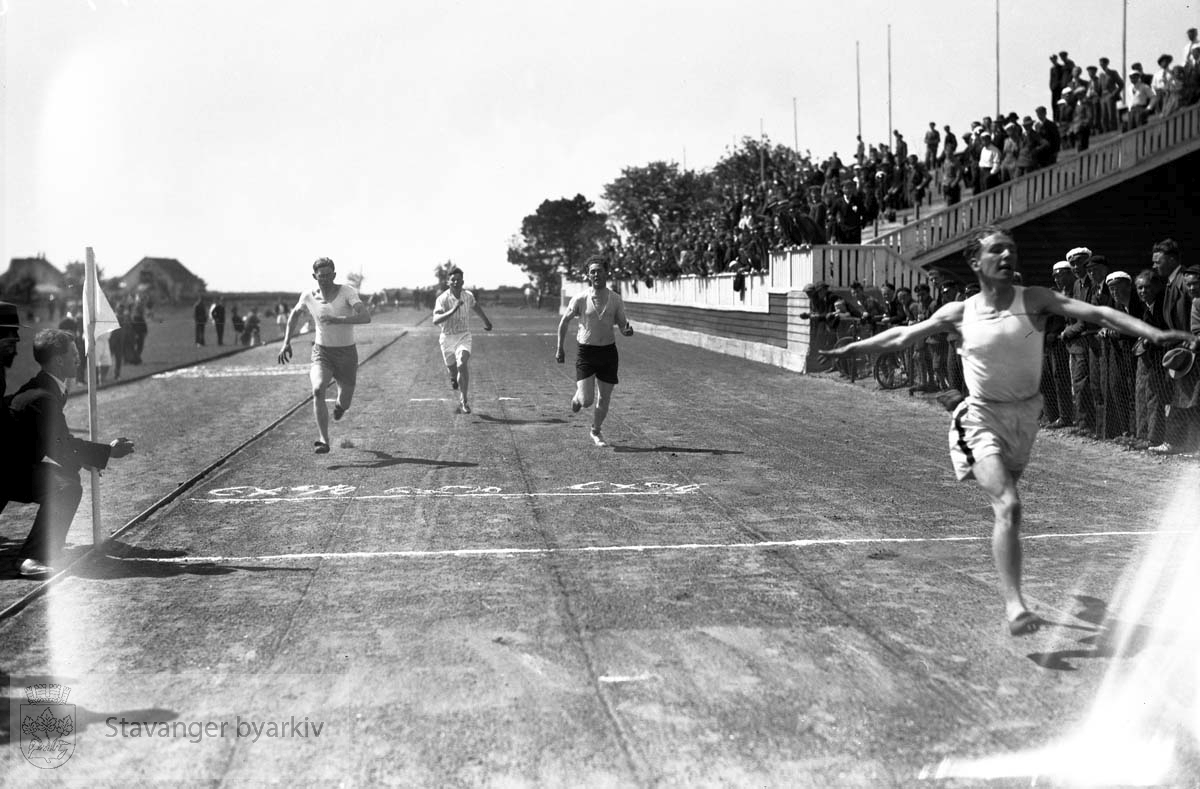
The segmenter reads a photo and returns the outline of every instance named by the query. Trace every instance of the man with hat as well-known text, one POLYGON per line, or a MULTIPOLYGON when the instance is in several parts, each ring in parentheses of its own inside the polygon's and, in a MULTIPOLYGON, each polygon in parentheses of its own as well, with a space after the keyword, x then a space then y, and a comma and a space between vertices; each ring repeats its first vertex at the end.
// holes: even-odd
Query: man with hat
MULTIPOLYGON (((1044 412, 1048 429, 1059 429, 1074 426, 1075 408, 1071 385, 1070 355, 1061 336, 1066 326, 1066 320, 1057 314, 1047 317, 1045 337, 1045 355, 1043 368, 1042 391, 1045 403, 1044 412)), ((1055 263, 1052 268, 1053 290, 1068 297, 1072 295, 1076 279, 1070 262, 1063 260, 1055 263)))
POLYGON ((954 408, 948 439, 952 463, 958 480, 974 479, 989 499, 994 517, 991 542, 993 558, 1000 580, 1007 631, 1015 637, 1035 632, 1045 623, 1026 606, 1021 589, 1022 552, 1019 533, 1022 509, 1017 485, 1030 457, 1043 404, 1040 387, 1046 317, 1056 315, 1094 323, 1162 345, 1195 344, 1196 338, 1188 332, 1161 330, 1113 308, 1084 303, 1043 287, 1025 287, 1013 284, 1019 265, 1016 243, 1009 231, 993 226, 979 229, 968 242, 966 260, 979 281, 981 292, 963 301, 947 302, 929 318, 913 325, 892 328, 871 337, 824 351, 823 356, 898 351, 939 332, 954 331, 962 335, 962 358, 970 394, 954 408))
MULTIPOLYGON (((1103 409, 1100 418, 1099 437, 1125 439, 1132 444, 1135 408, 1136 357, 1133 351, 1136 337, 1103 326, 1097 334, 1099 349, 1097 377, 1101 385, 1103 409)), ((1143 312, 1133 291, 1132 278, 1126 271, 1116 270, 1104 275, 1104 290, 1112 308, 1137 318, 1143 312)), ((1093 274, 1097 269, 1096 260, 1104 257, 1096 254, 1093 258, 1093 274)))
POLYGON ((32 528, 20 551, 19 575, 28 578, 42 578, 53 572, 51 566, 59 557, 82 495, 79 473, 82 468, 103 470, 110 459, 123 457, 133 451, 134 443, 123 437, 106 444, 83 440, 72 436, 63 414, 69 382, 78 363, 78 353, 72 332, 58 329, 44 329, 33 338, 33 356, 42 369, 12 397, 13 437, 10 452, 13 457, 5 487, 5 499, 40 504, 32 528))
MULTIPOLYGON (((1163 317, 1167 328, 1194 332, 1192 317, 1195 300, 1187 286, 1179 247, 1175 239, 1167 238, 1156 243, 1152 249, 1152 268, 1162 279, 1165 284, 1165 292, 1163 298, 1163 317)), ((1200 404, 1188 386, 1191 380, 1181 380, 1177 378, 1174 382, 1174 390, 1167 420, 1164 443, 1150 447, 1150 451, 1160 454, 1174 454, 1185 450, 1193 441, 1200 440, 1200 404)))
MULTIPOLYGON (((1099 326, 1068 316, 1061 337, 1068 352, 1072 394, 1077 430, 1085 434, 1092 434, 1095 429, 1095 408, 1090 380, 1089 348, 1095 341, 1095 335, 1099 326)), ((1091 303, 1093 287, 1087 266, 1093 254, 1088 247, 1077 247, 1067 251, 1066 260, 1072 269, 1074 277, 1071 293, 1063 294, 1080 301, 1091 303)))

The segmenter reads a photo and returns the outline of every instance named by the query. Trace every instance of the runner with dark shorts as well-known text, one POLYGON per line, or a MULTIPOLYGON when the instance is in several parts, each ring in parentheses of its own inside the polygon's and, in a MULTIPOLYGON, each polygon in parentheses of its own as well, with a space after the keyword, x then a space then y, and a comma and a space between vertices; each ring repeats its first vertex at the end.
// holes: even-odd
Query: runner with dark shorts
POLYGON ((354 287, 335 284, 336 271, 334 262, 328 258, 319 258, 313 265, 313 276, 319 287, 304 292, 289 317, 278 359, 279 364, 286 364, 292 357, 291 339, 303 314, 307 312, 313 319, 316 334, 311 357, 310 380, 314 397, 314 412, 319 437, 314 443, 314 452, 320 454, 329 453, 328 412, 324 393, 332 382, 338 383, 338 394, 333 411, 334 420, 340 420, 350 407, 356 383, 358 361, 353 325, 370 323, 371 317, 354 287))
POLYGON ((607 271, 603 258, 593 257, 587 261, 588 290, 572 298, 559 323, 556 362, 565 363, 564 344, 568 325, 572 319, 579 318, 580 324, 577 332, 576 391, 570 403, 573 413, 596 404, 590 433, 593 443, 600 448, 608 446, 600 430, 609 408, 613 388, 618 382, 619 359, 613 327, 620 326, 623 336, 632 336, 633 330, 626 317, 623 302, 620 295, 606 287, 607 271))

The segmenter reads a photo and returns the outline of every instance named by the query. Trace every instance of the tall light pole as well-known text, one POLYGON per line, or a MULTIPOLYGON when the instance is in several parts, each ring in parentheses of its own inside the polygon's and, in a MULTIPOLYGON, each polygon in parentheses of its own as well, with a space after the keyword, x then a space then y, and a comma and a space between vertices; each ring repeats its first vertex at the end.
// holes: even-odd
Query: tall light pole
POLYGON ((1123 87, 1121 101, 1127 105, 1127 96, 1128 74, 1126 61, 1127 49, 1127 20, 1128 0, 1123 0, 1122 25, 1122 64, 1121 75, 1123 87))
POLYGON ((860 50, 860 42, 856 40, 856 82, 857 104, 857 134, 861 139, 862 131, 862 117, 861 94, 861 73, 860 50))
POLYGON ((888 97, 887 101, 888 111, 888 128, 884 140, 891 140, 892 132, 894 128, 892 124, 892 81, 891 58, 891 24, 887 25, 887 75, 888 97))
POLYGON ((996 117, 999 118, 1001 110, 1000 87, 1000 0, 995 0, 995 52, 996 74, 996 117))

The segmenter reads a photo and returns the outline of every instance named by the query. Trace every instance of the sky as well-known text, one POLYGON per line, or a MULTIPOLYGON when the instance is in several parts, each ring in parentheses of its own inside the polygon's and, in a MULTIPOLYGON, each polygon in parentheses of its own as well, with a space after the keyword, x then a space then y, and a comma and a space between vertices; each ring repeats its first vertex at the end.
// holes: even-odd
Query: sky
POLYGON ((1120 69, 1125 28, 1127 59, 1152 71, 1161 52, 1181 57, 1188 29, 1199 22, 1194 3, 1162 0, 963 0, 952 3, 804 0, 521 0, 0 0, 0 260, 43 254, 60 269, 92 248, 105 277, 123 274, 144 256, 175 257, 217 291, 298 290, 308 285, 313 259, 331 256, 341 273, 362 272, 364 289, 434 285, 433 268, 449 259, 464 269, 469 288, 522 285, 526 276, 506 261, 508 243, 542 201, 583 195, 603 210, 602 190, 626 168, 664 160, 699 170, 711 168, 740 138, 760 135, 819 155, 852 155, 860 120, 856 73, 861 75, 861 128, 868 144, 889 139, 889 25, 891 122, 917 151, 929 120, 959 130, 996 109, 996 10, 999 5, 1000 107, 1024 115, 1048 101, 1049 53, 1065 50, 1082 66, 1106 55, 1120 69))

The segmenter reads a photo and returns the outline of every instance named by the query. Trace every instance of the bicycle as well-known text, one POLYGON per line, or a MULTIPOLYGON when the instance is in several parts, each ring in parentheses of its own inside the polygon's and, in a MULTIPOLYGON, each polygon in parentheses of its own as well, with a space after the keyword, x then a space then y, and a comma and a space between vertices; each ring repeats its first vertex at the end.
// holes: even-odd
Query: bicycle
POLYGON ((899 351, 889 351, 880 353, 875 360, 874 369, 874 376, 881 389, 887 390, 900 388, 909 385, 912 379, 911 371, 912 353, 911 349, 906 349, 899 351))
MULTIPOLYGON (((839 373, 853 382, 871 375, 872 366, 871 355, 864 353, 849 353, 835 358, 835 366, 839 373)), ((862 338, 862 320, 855 318, 842 316, 840 321, 838 330, 841 335, 834 344, 835 348, 843 347, 862 338), (842 331, 841 324, 849 327, 849 334, 842 331)))

